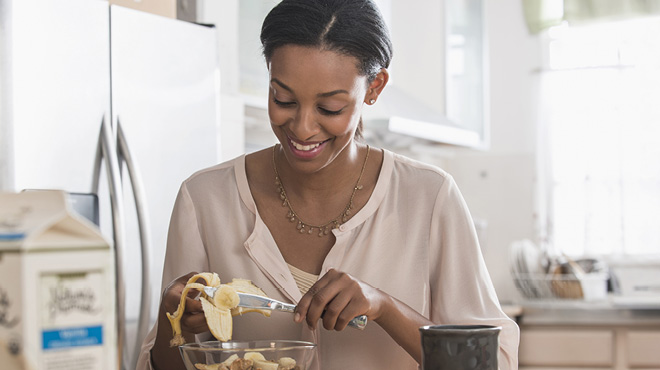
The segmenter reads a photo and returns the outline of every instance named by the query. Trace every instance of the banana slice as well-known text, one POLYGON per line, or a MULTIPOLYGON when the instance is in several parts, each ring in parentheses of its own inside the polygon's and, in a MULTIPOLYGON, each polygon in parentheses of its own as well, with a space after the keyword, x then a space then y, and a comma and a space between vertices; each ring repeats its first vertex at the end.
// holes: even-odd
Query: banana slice
POLYGON ((213 298, 213 302, 216 307, 229 310, 236 307, 239 303, 240 299, 235 289, 231 286, 224 284, 226 285, 220 285, 216 291, 213 298))
POLYGON ((253 361, 266 361, 265 357, 259 352, 246 352, 244 356, 245 359, 249 359, 253 361))
POLYGON ((292 358, 288 357, 283 357, 278 360, 278 370, 291 370, 295 369, 296 365, 296 361, 292 358))
POLYGON ((254 366, 255 368, 259 368, 263 370, 278 370, 278 363, 270 361, 254 361, 254 366))

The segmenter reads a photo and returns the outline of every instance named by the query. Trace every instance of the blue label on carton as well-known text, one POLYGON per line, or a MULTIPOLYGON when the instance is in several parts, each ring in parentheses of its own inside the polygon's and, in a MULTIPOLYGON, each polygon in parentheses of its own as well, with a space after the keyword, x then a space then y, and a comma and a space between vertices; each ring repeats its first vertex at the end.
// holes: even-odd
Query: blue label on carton
POLYGON ((0 241, 13 241, 20 240, 25 238, 26 234, 22 232, 4 232, 0 233, 0 241))
POLYGON ((44 331, 42 332, 43 348, 45 350, 62 349, 74 347, 93 346, 98 346, 103 344, 103 330, 102 326, 93 326, 91 327, 78 327, 44 331))

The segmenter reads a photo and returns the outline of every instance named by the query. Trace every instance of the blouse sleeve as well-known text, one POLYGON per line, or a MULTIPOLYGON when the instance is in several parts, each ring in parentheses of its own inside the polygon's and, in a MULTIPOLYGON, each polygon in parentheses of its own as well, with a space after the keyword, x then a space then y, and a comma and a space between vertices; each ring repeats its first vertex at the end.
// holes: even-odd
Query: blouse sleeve
MULTIPOLYGON (((200 231, 194 204, 185 183, 181 187, 174 205, 169 227, 165 260, 161 287, 161 291, 178 277, 191 272, 200 272, 209 270, 207 257, 200 231)), ((143 341, 136 368, 141 370, 152 369, 150 352, 155 340, 158 319, 143 341)))
POLYGON ((500 348, 498 356, 499 368, 503 370, 518 369, 519 328, 502 310, 481 253, 473 222, 466 204, 456 184, 451 176, 448 174, 438 193, 432 219, 430 260, 431 308, 431 321, 438 324, 472 324, 501 326, 502 330, 499 335, 500 348))

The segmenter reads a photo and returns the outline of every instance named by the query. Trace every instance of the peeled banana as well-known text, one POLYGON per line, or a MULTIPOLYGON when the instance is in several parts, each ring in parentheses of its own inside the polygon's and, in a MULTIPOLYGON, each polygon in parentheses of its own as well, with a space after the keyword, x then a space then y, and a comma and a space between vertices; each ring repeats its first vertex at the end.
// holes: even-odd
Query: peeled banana
MULTIPOLYGON (((250 280, 237 278, 233 278, 231 283, 226 284, 232 287, 238 292, 242 293, 246 293, 263 296, 266 296, 265 292, 261 289, 252 283, 250 280)), ((241 315, 244 313, 253 312, 257 312, 262 314, 267 317, 271 316, 271 310, 255 309, 240 307, 235 307, 231 309, 232 316, 241 315)))
POLYGON ((173 337, 169 346, 178 346, 185 343, 180 324, 185 308, 186 297, 190 289, 195 289, 201 292, 199 299, 201 301, 207 323, 213 336, 220 341, 227 341, 231 339, 233 322, 231 316, 240 315, 246 312, 259 312, 266 316, 270 316, 271 312, 267 310, 245 309, 238 307, 239 299, 237 292, 256 294, 266 296, 265 292, 253 284, 250 280, 242 279, 235 279, 230 283, 222 285, 220 279, 216 273, 205 272, 194 275, 188 281, 182 292, 181 299, 176 311, 172 314, 166 313, 172 327, 173 337), (217 287, 213 297, 209 297, 204 291, 205 286, 217 287), (198 283, 198 279, 203 279, 207 284, 198 283))

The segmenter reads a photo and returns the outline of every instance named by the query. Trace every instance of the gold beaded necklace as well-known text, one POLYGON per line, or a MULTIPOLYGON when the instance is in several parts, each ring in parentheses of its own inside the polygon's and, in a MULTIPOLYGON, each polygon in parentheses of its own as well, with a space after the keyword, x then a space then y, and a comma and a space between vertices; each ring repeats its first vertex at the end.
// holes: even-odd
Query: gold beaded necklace
POLYGON ((353 200, 357 190, 361 190, 363 187, 360 182, 365 169, 371 148, 367 145, 367 152, 357 181, 347 205, 341 213, 335 218, 321 225, 312 225, 302 220, 294 210, 290 203, 278 172, 275 160, 277 144, 273 147, 273 166, 275 173, 275 183, 281 199, 283 201, 282 206, 289 208, 286 216, 289 221, 293 223, 297 221, 297 228, 301 234, 312 234, 314 229, 318 230, 318 237, 328 235, 330 230, 337 228, 348 220, 351 214, 351 210, 353 207, 353 200))

